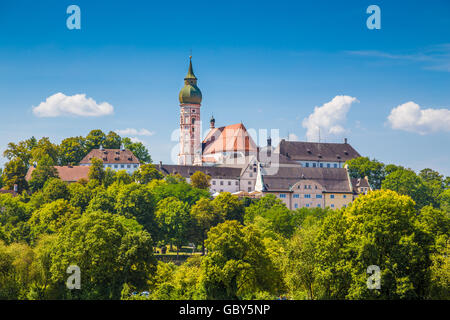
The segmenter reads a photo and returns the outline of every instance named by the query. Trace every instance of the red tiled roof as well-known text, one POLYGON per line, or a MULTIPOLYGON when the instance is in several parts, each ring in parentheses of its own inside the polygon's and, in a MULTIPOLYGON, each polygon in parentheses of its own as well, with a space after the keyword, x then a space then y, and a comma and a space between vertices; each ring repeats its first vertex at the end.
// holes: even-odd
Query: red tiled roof
POLYGON ((90 164, 92 158, 97 158, 102 160, 104 164, 139 164, 140 162, 130 150, 112 149, 92 149, 80 162, 80 164, 90 164))
MULTIPOLYGON (((84 179, 88 179, 88 175, 90 167, 88 166, 55 166, 56 169, 58 173, 59 178, 64 181, 69 182, 75 182, 83 178, 84 179)), ((31 179, 31 175, 35 168, 35 167, 31 166, 29 169, 26 176, 26 180, 28 181, 31 179)))
POLYGON ((242 123, 212 129, 204 140, 203 143, 203 153, 204 155, 217 153, 222 152, 235 152, 239 151, 247 153, 252 152, 256 153, 257 147, 255 143, 251 137, 248 133, 245 127, 242 123))

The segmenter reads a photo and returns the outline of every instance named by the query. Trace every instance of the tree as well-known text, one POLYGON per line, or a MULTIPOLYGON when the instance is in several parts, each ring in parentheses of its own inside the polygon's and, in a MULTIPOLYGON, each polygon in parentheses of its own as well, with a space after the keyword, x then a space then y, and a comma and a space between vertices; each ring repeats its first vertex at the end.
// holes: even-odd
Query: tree
POLYGON ((161 230, 161 234, 164 235, 165 240, 171 244, 175 244, 177 248, 177 257, 181 246, 187 241, 187 235, 190 219, 188 205, 174 197, 169 197, 158 202, 156 213, 156 219, 161 230))
POLYGON ((42 158, 47 156, 51 158, 52 159, 54 164, 58 162, 58 147, 50 141, 48 137, 43 137, 38 141, 36 147, 35 145, 31 151, 32 157, 33 162, 38 163, 42 158))
POLYGON ((27 168, 22 160, 17 158, 10 161, 5 164, 3 175, 3 181, 5 185, 8 190, 13 190, 15 184, 17 185, 19 194, 24 190, 28 189, 28 184, 25 178, 27 172, 27 168))
POLYGON ((85 145, 85 141, 83 137, 79 136, 67 138, 62 141, 58 147, 58 152, 59 164, 62 166, 72 165, 76 165, 84 158, 86 154, 85 145))
POLYGON ((201 189, 209 190, 210 184, 211 176, 207 175, 200 171, 196 171, 190 178, 190 182, 193 187, 201 189))
POLYGON ((205 253, 205 248, 204 243, 208 231, 212 227, 223 221, 223 216, 215 210, 214 206, 208 198, 202 198, 198 200, 194 206, 192 206, 190 213, 194 224, 197 238, 201 241, 202 247, 202 255, 206 254, 205 253))
POLYGON ((122 139, 122 142, 125 148, 133 152, 134 155, 139 159, 141 163, 152 163, 152 160, 150 155, 146 147, 140 142, 132 142, 130 138, 126 137, 122 139))
POLYGON ((243 223, 244 217, 244 212, 245 212, 243 204, 239 201, 238 197, 235 196, 228 192, 221 192, 212 202, 212 203, 216 211, 226 220, 236 220, 241 223, 243 223))
POLYGON ((125 170, 120 170, 116 172, 115 176, 115 180, 119 183, 125 184, 129 184, 133 182, 133 180, 130 174, 125 170))
POLYGON ((155 180, 163 179, 163 177, 162 173, 158 170, 156 168, 153 164, 141 164, 138 170, 134 171, 133 176, 134 180, 142 184, 146 184, 153 180, 157 179, 155 180))
POLYGON ((70 203, 73 207, 80 208, 82 212, 84 212, 89 204, 92 197, 92 192, 85 186, 79 183, 72 183, 68 185, 68 189, 70 196, 70 203))
POLYGON ((91 163, 91 165, 89 169, 88 178, 91 180, 96 180, 100 183, 102 183, 104 179, 105 175, 105 172, 102 160, 97 158, 92 158, 91 163))
POLYGON ((13 242, 28 241, 29 229, 28 221, 31 215, 30 208, 17 197, 14 197, 9 194, 0 194, 0 240, 2 240, 9 244, 13 242))
POLYGON ((329 299, 399 299, 423 297, 426 293, 428 282, 427 270, 429 266, 426 244, 422 243, 418 234, 420 233, 415 223, 415 212, 414 203, 409 196, 400 195, 390 190, 379 190, 358 198, 346 209, 333 212, 328 215, 321 226, 316 242, 318 250, 318 280, 321 285, 319 297, 329 299), (380 267, 381 277, 381 289, 371 290, 367 287, 367 268, 372 265, 380 267))
POLYGON ((110 131, 105 137, 104 144, 103 142, 103 147, 107 149, 119 149, 121 145, 121 137, 116 133, 112 131, 110 131))
POLYGON ((67 200, 61 199, 52 202, 44 205, 43 207, 38 210, 34 211, 29 221, 31 229, 32 237, 33 242, 40 235, 44 233, 55 233, 57 232, 72 219, 76 219, 80 217, 80 209, 73 207, 67 200))
POLYGON ((95 129, 97 130, 91 130, 87 136, 86 135, 85 142, 86 154, 90 152, 93 149, 99 149, 101 145, 103 145, 105 142, 106 137, 104 133, 99 129, 95 129))
POLYGON ((444 177, 438 172, 428 168, 426 168, 420 171, 419 176, 421 178, 429 193, 431 204, 435 207, 439 207, 439 198, 440 194, 444 191, 444 177))
POLYGON ((364 178, 367 176, 370 184, 373 189, 381 189, 381 183, 385 176, 384 168, 384 164, 375 159, 371 160, 367 157, 359 157, 346 161, 346 163, 348 166, 348 170, 350 177, 355 178, 364 178))
POLYGON ((305 228, 299 229, 290 240, 285 255, 285 264, 283 273, 290 292, 294 299, 302 298, 305 296, 302 292, 306 292, 306 298, 311 300, 316 299, 317 281, 317 273, 316 269, 318 264, 317 247, 316 243, 319 227, 316 225, 305 228))
POLYGON ((147 287, 147 282, 155 270, 156 262, 153 255, 151 236, 134 220, 104 212, 86 212, 81 218, 72 220, 59 232, 51 253, 52 260, 51 267, 52 281, 62 288, 61 292, 62 298, 101 299, 119 299, 123 286, 127 284, 141 290, 147 287), (81 271, 81 289, 72 291, 63 288, 67 277, 66 270, 70 264, 77 265, 81 271))
POLYGON ((431 203, 432 199, 430 193, 430 191, 427 187, 423 182, 421 178, 416 175, 415 172, 409 169, 399 169, 386 176, 385 180, 382 183, 382 189, 387 189, 395 191, 400 194, 409 196, 415 201, 418 208, 422 208, 422 207, 431 203))
POLYGON ((155 218, 155 210, 156 204, 155 199, 149 188, 147 186, 134 183, 123 185, 115 183, 108 190, 109 193, 112 188, 117 186, 118 189, 116 198, 115 211, 120 215, 122 215, 128 218, 135 218, 151 235, 154 240, 156 240, 158 235, 158 229, 155 218))
POLYGON ((24 141, 21 141, 17 144, 10 142, 7 148, 3 154, 8 160, 18 159, 22 161, 25 167, 29 167, 32 157, 31 150, 37 145, 37 141, 35 137, 31 137, 31 138, 24 141))
POLYGON ((29 184, 31 191, 34 192, 43 188, 47 180, 51 178, 59 178, 58 173, 54 165, 53 159, 49 155, 44 155, 39 161, 37 167, 33 170, 29 184))
POLYGON ((0 189, 4 186, 2 174, 2 170, 0 167, 0 189))
POLYGON ((204 274, 202 281, 202 285, 205 291, 207 299, 237 299, 254 295, 258 292, 266 292, 276 294, 279 292, 281 280, 279 276, 280 272, 275 266, 269 257, 266 249, 258 232, 250 226, 244 227, 236 221, 226 221, 210 229, 205 245, 209 253, 202 259, 202 270, 204 274))
POLYGON ((109 167, 108 166, 105 170, 105 172, 103 180, 103 184, 106 188, 113 184, 116 180, 116 171, 109 167))
POLYGON ((44 186, 43 191, 43 197, 45 202, 51 202, 60 199, 69 200, 70 196, 69 189, 68 191, 67 183, 63 181, 58 178, 50 178, 46 183, 44 186))

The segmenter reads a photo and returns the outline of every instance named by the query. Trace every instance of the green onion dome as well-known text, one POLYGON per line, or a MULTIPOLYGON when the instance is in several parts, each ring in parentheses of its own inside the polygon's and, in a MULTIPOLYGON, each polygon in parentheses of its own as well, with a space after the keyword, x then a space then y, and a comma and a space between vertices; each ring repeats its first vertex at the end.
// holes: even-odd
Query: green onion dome
POLYGON ((180 91, 179 96, 179 100, 181 104, 201 104, 202 98, 202 94, 200 90, 197 86, 197 79, 195 76, 193 71, 191 58, 190 56, 190 61, 188 73, 184 80, 185 80, 184 86, 180 91))

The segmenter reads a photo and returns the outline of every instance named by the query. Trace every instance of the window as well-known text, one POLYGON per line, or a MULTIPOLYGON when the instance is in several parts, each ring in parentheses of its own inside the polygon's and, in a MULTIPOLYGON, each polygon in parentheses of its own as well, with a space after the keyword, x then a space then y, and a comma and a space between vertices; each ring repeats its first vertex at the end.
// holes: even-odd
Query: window
POLYGON ((286 194, 280 194, 279 197, 282 198, 286 198, 286 194))
POLYGON ((310 194, 306 194, 305 193, 304 198, 311 198, 311 195, 310 194))
POLYGON ((305 163, 305 167, 309 167, 309 163, 305 163))
POLYGON ((223 192, 223 189, 220 189, 220 192, 223 192))
POLYGON ((231 181, 228 181, 228 185, 231 186, 231 181))
POLYGON ((299 198, 299 194, 295 194, 294 193, 293 198, 299 198))
POLYGON ((137 168, 139 166, 136 164, 135 163, 134 168, 137 168))
POLYGON ((255 168, 257 167, 253 168, 253 172, 257 173, 255 172, 257 172, 257 168, 255 168))
POLYGON ((249 176, 249 177, 253 177, 253 175, 250 171, 249 176))
POLYGON ((250 181, 248 181, 248 185, 251 185, 253 183, 250 181))
POLYGON ((347 197, 344 193, 343 198, 345 199, 347 197))
POLYGON ((320 163, 320 168, 323 168, 323 163, 320 163))
POLYGON ((310 205, 311 204, 306 204, 306 207, 309 207, 310 205))
POLYGON ((251 187, 248 187, 248 192, 252 191, 251 190, 251 187))
POLYGON ((327 167, 328 168, 332 167, 331 166, 328 162, 327 167))
POLYGON ((334 204, 331 204, 331 208, 334 208, 334 204))
POLYGON ((223 181, 220 181, 220 185, 223 185, 223 181))
POLYGON ((313 167, 316 167, 316 163, 313 163, 313 167))
POLYGON ((316 197, 317 199, 321 199, 322 197, 322 195, 321 194, 317 194, 316 197))
POLYGON ((114 168, 118 168, 118 167, 117 163, 115 166, 114 164, 114 168))
POLYGON ((337 168, 337 164, 335 162, 334 167, 335 168, 337 168))
POLYGON ((332 193, 330 196, 331 199, 334 199, 335 197, 332 193))
POLYGON ((318 204, 317 207, 321 207, 321 204, 318 204))
POLYGON ((128 163, 127 168, 131 168, 131 165, 129 164, 128 163))
POLYGON ((238 181, 235 181, 235 185, 237 186, 238 185, 238 181))
POLYGON ((212 182, 213 185, 216 185, 216 181, 214 179, 212 182))
POLYGON ((192 124, 195 124, 195 118, 192 118, 191 121, 192 124))
POLYGON ((298 208, 298 204, 296 204, 298 203, 294 204, 294 208, 298 208))

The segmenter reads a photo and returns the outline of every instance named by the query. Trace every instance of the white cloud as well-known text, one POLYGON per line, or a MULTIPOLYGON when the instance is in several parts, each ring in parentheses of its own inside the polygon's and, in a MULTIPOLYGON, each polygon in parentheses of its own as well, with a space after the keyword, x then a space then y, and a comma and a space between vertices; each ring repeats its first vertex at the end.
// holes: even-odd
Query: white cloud
POLYGON ((33 106, 33 113, 39 117, 48 117, 71 116, 94 117, 103 116, 113 114, 114 110, 113 106, 106 102, 98 103, 91 98, 87 98, 85 94, 76 94, 72 96, 67 96, 62 93, 57 93, 45 99, 45 102, 41 102, 37 107, 33 106))
POLYGON ((126 129, 119 129, 115 130, 116 133, 120 135, 127 136, 133 135, 144 136, 151 136, 155 134, 155 132, 151 131, 148 130, 143 128, 139 130, 137 129, 132 128, 128 128, 126 129))
POLYGON ((440 131, 450 131, 450 110, 445 108, 441 109, 423 109, 417 104, 411 101, 400 105, 391 110, 390 114, 388 117, 388 121, 392 129, 402 130, 412 132, 418 133, 422 135, 440 131))
POLYGON ((330 101, 324 104, 320 107, 316 106, 313 113, 303 120, 302 126, 307 129, 306 136, 308 141, 319 141, 319 129, 321 138, 328 138, 330 135, 339 136, 343 134, 347 131, 343 126, 345 122, 347 113, 353 103, 359 101, 354 97, 342 95, 335 97, 330 101))
POLYGON ((145 144, 145 142, 136 137, 130 137, 131 142, 136 143, 140 143, 145 144))

